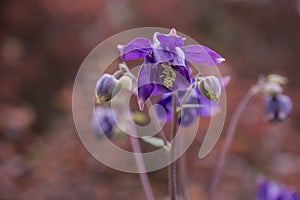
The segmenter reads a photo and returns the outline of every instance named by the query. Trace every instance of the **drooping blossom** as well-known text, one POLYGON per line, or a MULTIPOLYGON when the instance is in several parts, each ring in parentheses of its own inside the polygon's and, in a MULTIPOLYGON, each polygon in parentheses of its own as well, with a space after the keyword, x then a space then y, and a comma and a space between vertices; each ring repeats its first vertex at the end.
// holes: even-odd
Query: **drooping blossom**
POLYGON ((138 76, 138 97, 140 109, 143 109, 144 103, 150 96, 157 95, 169 92, 186 90, 191 83, 190 72, 188 61, 209 66, 215 66, 224 61, 224 58, 209 48, 201 45, 192 45, 184 46, 184 38, 178 36, 174 27, 169 34, 163 34, 158 32, 154 33, 153 39, 152 43, 148 38, 136 38, 124 46, 120 45, 118 47, 121 53, 121 60, 134 60, 144 58, 144 62, 138 76))
POLYGON ((266 97, 265 102, 265 110, 267 118, 270 122, 280 122, 286 120, 290 113, 292 109, 292 103, 289 97, 285 95, 281 94, 277 94, 275 95, 270 95, 266 97))

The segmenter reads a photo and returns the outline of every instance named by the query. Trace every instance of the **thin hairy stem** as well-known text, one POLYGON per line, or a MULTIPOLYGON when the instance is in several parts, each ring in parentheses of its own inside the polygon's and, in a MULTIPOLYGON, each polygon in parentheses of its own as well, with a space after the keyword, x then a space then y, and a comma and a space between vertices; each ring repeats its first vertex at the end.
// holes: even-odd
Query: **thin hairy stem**
POLYGON ((213 200, 216 189, 217 186, 221 178, 224 162, 228 152, 231 143, 238 123, 241 115, 244 110, 246 106, 250 101, 251 99, 255 94, 254 90, 251 88, 243 97, 238 104, 233 114, 229 125, 227 129, 224 141, 224 144, 220 154, 220 156, 218 160, 217 167, 216 167, 212 183, 209 193, 208 198, 208 200, 213 200))
POLYGON ((179 160, 179 169, 180 179, 180 183, 182 190, 183 195, 183 199, 188 199, 188 194, 187 190, 188 184, 188 180, 187 167, 186 154, 184 153, 179 160))
POLYGON ((130 136, 130 139, 132 147, 134 153, 136 153, 135 156, 137 164, 137 166, 140 172, 139 174, 141 182, 143 186, 144 191, 147 198, 147 200, 155 200, 153 193, 148 176, 146 172, 145 172, 146 170, 142 155, 139 153, 141 153, 141 149, 140 144, 138 138, 137 138, 130 136))
MULTIPOLYGON (((177 198, 177 180, 176 171, 176 160, 175 160, 168 166, 169 178, 169 184, 170 200, 176 200, 177 198)), ((175 92, 173 94, 173 114, 172 129, 170 137, 170 141, 174 139, 175 135, 176 135, 177 129, 178 116, 176 111, 177 109, 177 96, 175 92)), ((173 141, 171 146, 170 153, 170 157, 171 161, 173 160, 175 151, 176 142, 174 141, 173 141)))

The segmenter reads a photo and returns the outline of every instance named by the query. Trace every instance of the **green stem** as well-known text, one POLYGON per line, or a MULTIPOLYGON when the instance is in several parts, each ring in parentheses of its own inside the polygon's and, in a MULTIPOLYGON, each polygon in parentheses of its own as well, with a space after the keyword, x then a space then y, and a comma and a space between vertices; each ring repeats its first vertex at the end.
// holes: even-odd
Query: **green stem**
POLYGON ((155 200, 153 193, 148 176, 146 172, 143 172, 147 170, 146 169, 142 155, 140 155, 141 151, 140 143, 139 142, 138 138, 137 138, 130 136, 130 140, 132 145, 133 152, 135 153, 136 163, 137 161, 137 166, 140 172, 139 174, 140 178, 147 200, 155 200))
MULTIPOLYGON (((180 179, 180 183, 182 191, 182 195, 184 200, 188 199, 188 193, 187 188, 189 187, 188 176, 187 169, 187 165, 186 154, 184 153, 179 160, 179 169, 180 179)), ((185 141, 180 141, 181 149, 184 142, 185 141)))

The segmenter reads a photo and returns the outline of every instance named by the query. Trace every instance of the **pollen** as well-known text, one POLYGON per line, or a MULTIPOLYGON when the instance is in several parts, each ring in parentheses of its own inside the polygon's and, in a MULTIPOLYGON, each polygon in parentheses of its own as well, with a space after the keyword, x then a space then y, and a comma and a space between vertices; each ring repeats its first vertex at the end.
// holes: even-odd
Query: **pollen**
POLYGON ((171 66, 165 66, 163 72, 162 70, 162 75, 159 77, 163 78, 163 82, 164 86, 167 86, 165 87, 169 88, 173 86, 173 82, 174 82, 176 78, 176 74, 172 68, 171 66))

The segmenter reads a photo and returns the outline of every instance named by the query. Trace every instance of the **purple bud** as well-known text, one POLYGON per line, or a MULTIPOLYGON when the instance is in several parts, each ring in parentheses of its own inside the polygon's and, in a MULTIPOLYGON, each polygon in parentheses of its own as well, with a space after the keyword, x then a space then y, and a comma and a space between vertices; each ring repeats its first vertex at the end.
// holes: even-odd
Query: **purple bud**
POLYGON ((113 76, 109 74, 102 74, 104 75, 100 77, 97 83, 95 93, 97 100, 99 103, 109 101, 120 91, 121 87, 118 80, 113 76))
POLYGON ((92 128, 95 133, 100 137, 107 136, 105 137, 112 138, 113 136, 113 132, 114 128, 116 125, 116 121, 114 117, 112 109, 108 108, 98 107, 97 106, 94 110, 92 118, 92 128))
POLYGON ((266 97, 265 102, 265 110, 267 117, 267 119, 271 122, 280 122, 286 120, 290 113, 292 108, 292 103, 289 97, 285 95, 279 94, 275 95, 266 97))

